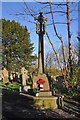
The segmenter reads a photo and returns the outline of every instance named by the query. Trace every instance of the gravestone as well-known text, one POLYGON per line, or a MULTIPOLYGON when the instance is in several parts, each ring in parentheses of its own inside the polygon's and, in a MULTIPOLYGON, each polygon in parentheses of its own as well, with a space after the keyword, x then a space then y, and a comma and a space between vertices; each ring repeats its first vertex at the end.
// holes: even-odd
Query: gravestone
POLYGON ((2 76, 1 78, 2 74, 2 70, 0 70, 0 81, 2 80, 2 76))
POLYGON ((23 89, 25 92, 28 92, 29 89, 31 89, 30 85, 28 86, 24 86, 23 89))
POLYGON ((2 78, 4 83, 8 83, 9 81, 8 76, 8 72, 5 67, 2 71, 2 78))
POLYGON ((23 66, 21 70, 22 78, 22 86, 26 86, 26 80, 29 78, 27 74, 28 72, 23 66))
POLYGON ((12 83, 13 80, 13 76, 11 72, 10 74, 10 80, 12 83))
POLYGON ((16 74, 19 80, 20 76, 20 73, 18 72, 16 72, 16 74))
POLYGON ((20 88, 20 92, 22 90, 24 92, 28 92, 28 88, 29 90, 31 88, 29 84, 28 87, 26 83, 29 77, 27 74, 28 74, 28 70, 24 69, 26 68, 24 67, 21 68, 22 81, 22 87, 20 88))

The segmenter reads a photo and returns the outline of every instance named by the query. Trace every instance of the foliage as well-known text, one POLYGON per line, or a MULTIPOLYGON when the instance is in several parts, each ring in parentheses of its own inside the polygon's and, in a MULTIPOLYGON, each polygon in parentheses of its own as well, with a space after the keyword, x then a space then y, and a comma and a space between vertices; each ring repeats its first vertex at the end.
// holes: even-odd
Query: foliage
POLYGON ((32 83, 27 81, 27 85, 32 85, 30 84, 32 83))
POLYGON ((38 62, 36 61, 37 62, 30 66, 32 67, 29 68, 29 72, 33 73, 33 72, 37 73, 38 69, 37 67, 38 67, 36 63, 38 62))
MULTIPOLYGON (((80 63, 75 64, 77 63, 75 63, 73 66, 73 77, 72 79, 69 75, 67 79, 68 83, 68 88, 65 87, 65 83, 63 87, 64 88, 60 88, 58 87, 57 89, 56 83, 57 85, 57 81, 54 80, 54 75, 56 78, 57 75, 60 76, 59 70, 54 70, 54 68, 51 72, 51 74, 48 68, 44 70, 47 70, 49 74, 53 75, 53 78, 51 75, 51 88, 55 90, 56 93, 60 93, 61 91, 61 95, 62 94, 66 97, 72 99, 70 98, 77 100, 75 101, 79 101, 80 95, 80 63)), ((63 79, 66 80, 66 79, 67 78, 63 79)), ((59 79, 60 81, 60 78, 59 79)))
POLYGON ((53 76, 57 75, 61 75, 61 71, 58 69, 53 68, 55 67, 49 68, 51 67, 45 67, 44 70, 45 68, 45 73, 47 73, 52 76, 53 74, 53 76))
POLYGON ((80 95, 80 63, 78 64, 74 64, 73 67, 73 76, 71 79, 70 75, 67 79, 68 83, 68 88, 67 88, 64 86, 61 92, 62 92, 62 94, 66 97, 72 99, 70 98, 77 100, 75 101, 79 101, 80 95))
POLYGON ((54 89, 56 93, 57 93, 61 92, 59 90, 55 88, 56 89, 54 89))
POLYGON ((21 67, 25 66, 26 69, 30 68, 28 67, 32 65, 32 62, 36 60, 36 56, 32 56, 32 53, 34 49, 33 44, 34 43, 31 43, 30 37, 30 33, 29 35, 26 25, 25 27, 21 26, 19 26, 21 25, 13 20, 12 22, 9 20, 6 21, 4 18, 2 21, 2 44, 3 46, 2 51, 2 55, 3 61, 2 65, 8 69, 9 70, 13 70, 18 71, 21 67))
POLYGON ((72 96, 74 99, 75 97, 75 99, 80 97, 80 63, 76 65, 74 65, 73 74, 73 78, 71 79, 72 78, 68 78, 68 83, 69 87, 68 90, 68 94, 72 96))
POLYGON ((33 90, 34 94, 39 93, 41 91, 39 89, 35 89, 33 90))

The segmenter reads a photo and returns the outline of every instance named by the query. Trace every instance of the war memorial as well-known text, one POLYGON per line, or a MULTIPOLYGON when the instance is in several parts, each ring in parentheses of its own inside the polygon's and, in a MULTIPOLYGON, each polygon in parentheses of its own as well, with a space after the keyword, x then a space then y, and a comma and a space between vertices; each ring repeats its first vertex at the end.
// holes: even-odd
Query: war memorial
MULTIPOLYGON (((38 73, 34 73, 32 76, 32 87, 31 89, 29 85, 27 86, 26 84, 21 86, 20 87, 20 95, 27 97, 25 98, 28 99, 32 100, 33 105, 34 103, 34 108, 39 109, 55 109, 63 106, 63 100, 64 96, 60 95, 57 95, 53 93, 50 87, 50 81, 48 76, 45 72, 44 74, 44 43, 43 36, 46 32, 46 22, 44 21, 47 21, 47 18, 45 19, 42 14, 40 11, 39 15, 40 14, 38 18, 35 18, 36 21, 37 19, 36 28, 36 32, 39 36, 39 40, 38 55, 38 73), (36 90, 35 95, 33 91, 34 91, 35 88, 36 90)), ((24 78, 22 83, 25 83, 25 79, 24 78)), ((24 75, 24 71, 22 71, 23 73, 24 75)), ((22 76, 24 76, 23 74, 22 76)))

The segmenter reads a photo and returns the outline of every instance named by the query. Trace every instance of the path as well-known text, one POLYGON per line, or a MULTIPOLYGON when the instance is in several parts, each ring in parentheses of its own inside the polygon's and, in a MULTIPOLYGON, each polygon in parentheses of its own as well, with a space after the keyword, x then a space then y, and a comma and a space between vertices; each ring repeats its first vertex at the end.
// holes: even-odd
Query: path
POLYGON ((2 108, 3 106, 3 112, 2 110, 3 114, 3 119, 1 120, 7 120, 9 118, 75 118, 75 120, 79 118, 80 118, 80 104, 76 102, 71 101, 66 99, 64 100, 65 104, 63 109, 56 109, 55 111, 53 110, 47 109, 49 110, 33 110, 31 105, 30 102, 32 101, 29 101, 25 98, 18 96, 10 96, 12 97, 8 96, 3 96, 3 104, 2 108))

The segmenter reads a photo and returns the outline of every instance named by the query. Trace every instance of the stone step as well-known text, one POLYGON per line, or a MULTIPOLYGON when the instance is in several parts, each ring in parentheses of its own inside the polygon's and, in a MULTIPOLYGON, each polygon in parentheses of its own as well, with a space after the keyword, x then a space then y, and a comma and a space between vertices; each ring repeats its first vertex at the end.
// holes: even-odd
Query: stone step
POLYGON ((52 92, 50 91, 40 91, 38 96, 45 96, 43 97, 48 96, 52 96, 52 92))

